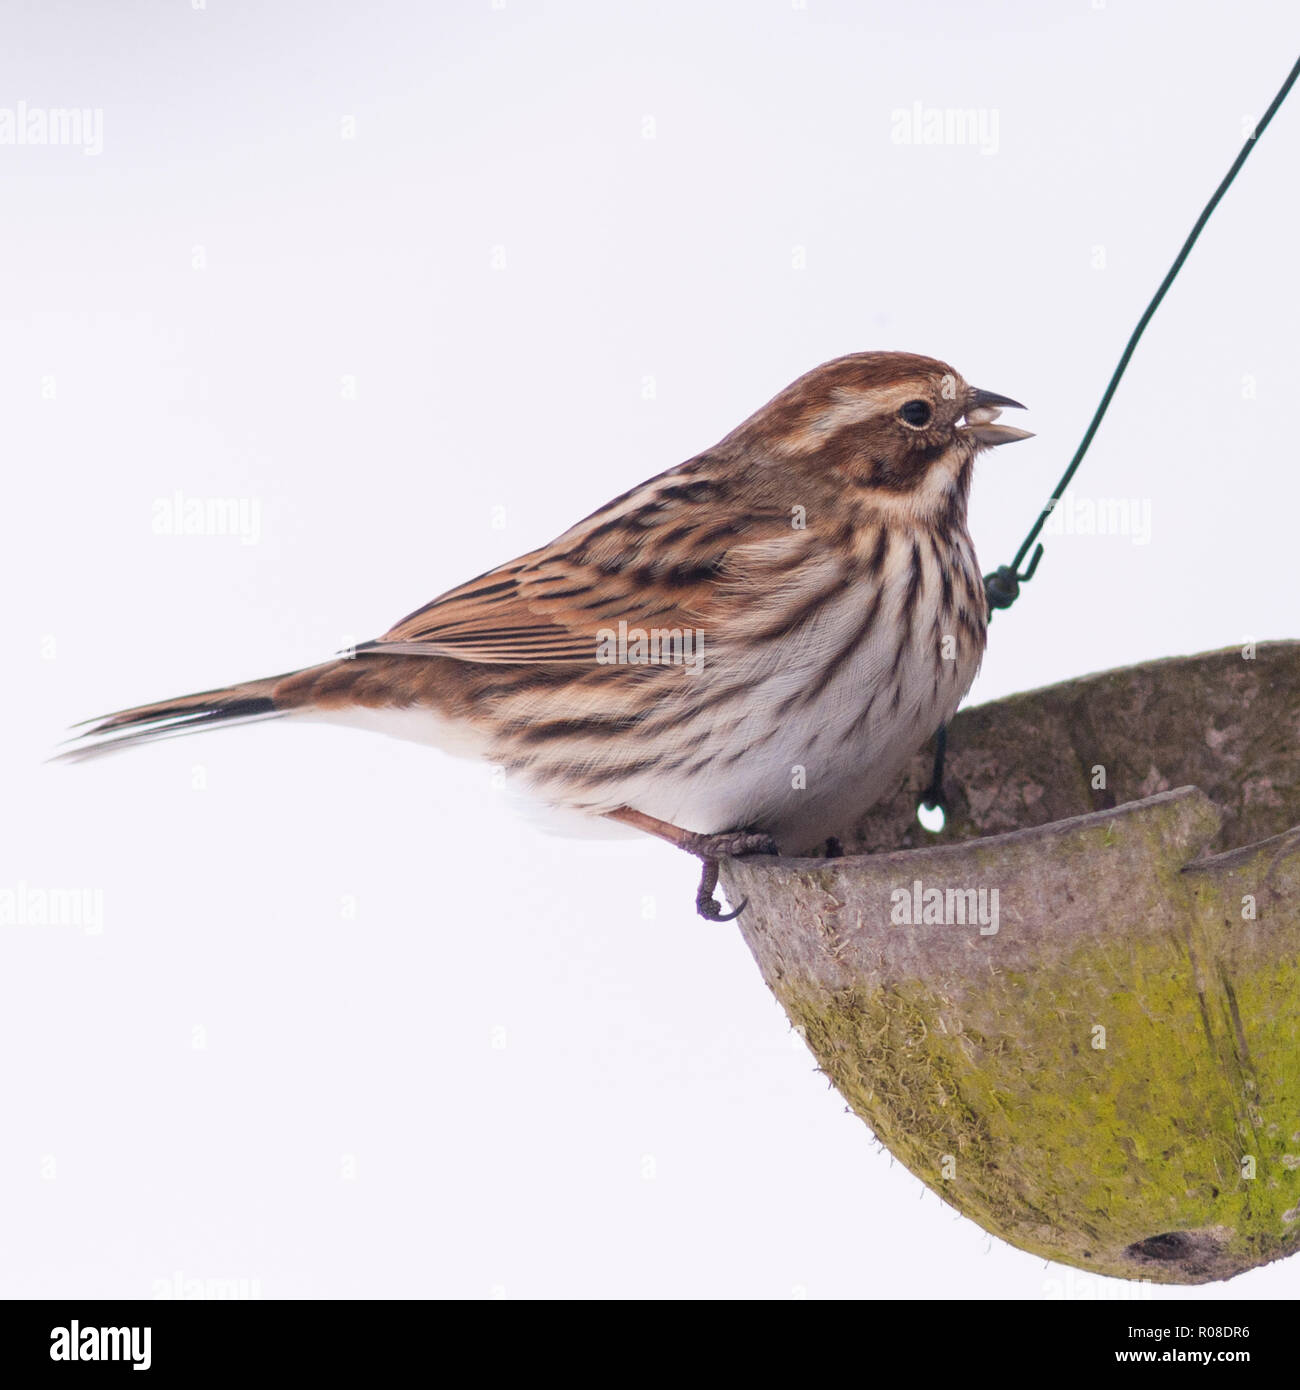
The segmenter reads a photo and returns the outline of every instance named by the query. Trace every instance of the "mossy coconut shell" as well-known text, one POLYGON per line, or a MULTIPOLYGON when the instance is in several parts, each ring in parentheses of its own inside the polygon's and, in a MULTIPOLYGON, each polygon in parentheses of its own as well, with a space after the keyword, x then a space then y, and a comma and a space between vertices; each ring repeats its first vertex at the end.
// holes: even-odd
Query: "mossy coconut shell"
POLYGON ((903 788, 843 835, 847 858, 726 862, 722 880, 733 902, 749 899, 738 923, 766 981, 849 1106, 900 1161, 965 1215, 1023 1250, 1101 1274, 1181 1284, 1223 1279, 1294 1252, 1300 1242, 1300 643, 1274 643, 1111 671, 963 711, 949 727, 947 827, 934 838, 915 824, 916 795, 929 781, 931 753, 919 753, 903 788), (918 885, 943 891, 947 924, 910 922, 918 885), (954 920, 972 890, 997 894, 997 924, 954 920))

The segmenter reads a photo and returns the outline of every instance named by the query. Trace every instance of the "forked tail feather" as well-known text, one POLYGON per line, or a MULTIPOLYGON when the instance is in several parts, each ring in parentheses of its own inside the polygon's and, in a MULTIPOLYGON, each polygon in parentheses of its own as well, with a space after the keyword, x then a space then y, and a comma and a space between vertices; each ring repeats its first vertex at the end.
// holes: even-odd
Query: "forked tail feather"
POLYGON ((276 701, 273 690, 285 679, 284 675, 247 682, 121 710, 74 726, 78 731, 53 761, 81 761, 130 746, 207 729, 279 717, 289 712, 289 707, 276 701))

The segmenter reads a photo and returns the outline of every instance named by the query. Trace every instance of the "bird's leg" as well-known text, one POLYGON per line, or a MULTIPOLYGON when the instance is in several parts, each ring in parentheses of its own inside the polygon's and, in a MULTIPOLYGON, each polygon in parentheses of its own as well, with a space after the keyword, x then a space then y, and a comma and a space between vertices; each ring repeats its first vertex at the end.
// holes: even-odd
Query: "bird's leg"
POLYGON ((780 850, 771 836, 761 832, 742 830, 708 834, 686 830, 638 811, 624 807, 608 813, 607 817, 663 839, 693 855, 702 858, 740 857, 751 854, 777 854, 780 850))
POLYGON ((772 837, 762 833, 742 830, 709 835, 687 830, 626 807, 606 814, 609 818, 656 836, 701 859, 702 873, 696 896, 696 911, 707 920, 718 922, 730 921, 739 916, 747 904, 747 899, 730 913, 724 913, 714 895, 717 884, 720 858, 757 854, 776 854, 780 851, 772 837))

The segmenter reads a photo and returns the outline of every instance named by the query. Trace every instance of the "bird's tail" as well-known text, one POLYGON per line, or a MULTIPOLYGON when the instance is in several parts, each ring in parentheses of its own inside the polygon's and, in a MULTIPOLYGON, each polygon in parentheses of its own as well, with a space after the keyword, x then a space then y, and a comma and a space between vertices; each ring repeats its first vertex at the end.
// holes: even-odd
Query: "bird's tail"
POLYGON ((274 718, 288 713, 292 706, 276 698, 275 689, 287 677, 277 676, 197 693, 119 711, 75 726, 79 731, 57 757, 58 761, 79 761, 141 743, 208 729, 274 718))

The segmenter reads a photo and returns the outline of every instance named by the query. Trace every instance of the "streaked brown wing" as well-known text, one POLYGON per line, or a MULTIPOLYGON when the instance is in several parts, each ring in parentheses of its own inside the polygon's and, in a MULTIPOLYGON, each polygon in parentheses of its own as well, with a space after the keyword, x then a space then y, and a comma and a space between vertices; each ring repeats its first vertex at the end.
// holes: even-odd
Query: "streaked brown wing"
POLYGON ((771 508, 747 510, 730 503, 725 483, 685 477, 676 469, 620 497, 548 545, 455 588, 407 616, 381 638, 357 650, 390 654, 436 655, 474 662, 512 664, 595 661, 600 633, 624 621, 632 628, 717 627, 735 601, 736 581, 747 565, 738 561, 748 554, 803 545, 800 535, 791 531, 788 513, 771 508))

